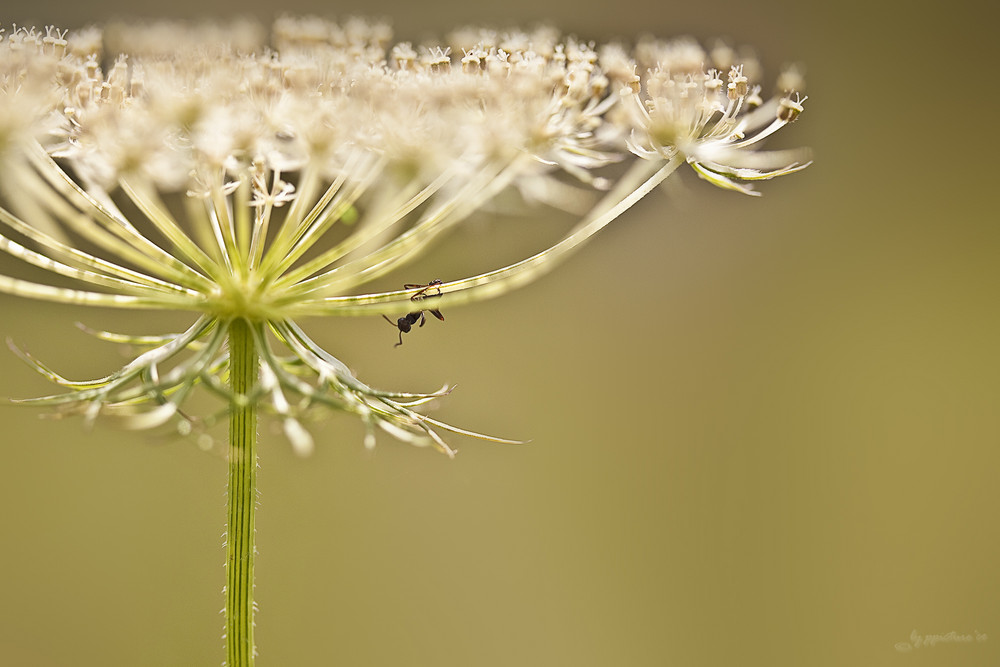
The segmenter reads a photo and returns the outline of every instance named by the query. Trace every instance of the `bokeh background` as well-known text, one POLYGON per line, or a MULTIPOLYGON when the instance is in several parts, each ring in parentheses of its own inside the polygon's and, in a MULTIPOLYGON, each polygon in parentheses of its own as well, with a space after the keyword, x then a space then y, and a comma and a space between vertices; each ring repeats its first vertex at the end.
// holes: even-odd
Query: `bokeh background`
MULTIPOLYGON (((302 460, 265 428, 261 451, 257 637, 260 665, 455 666, 983 666, 1000 664, 998 444, 1000 440, 1000 226, 996 211, 997 107, 995 23, 985 2, 805 3, 792 0, 580 3, 351 0, 334 5, 307 0, 281 3, 178 1, 146 10, 129 1, 7 0, 0 21, 71 26, 124 17, 272 16, 276 10, 337 16, 360 13, 388 17, 402 36, 417 38, 471 22, 510 25, 545 21, 590 39, 686 34, 755 46, 771 78, 786 61, 806 65, 809 100, 800 121, 782 132, 781 145, 812 145, 817 162, 806 172, 764 185, 762 200, 717 191, 688 173, 622 217, 553 275, 499 300, 451 310, 393 350, 394 335, 382 320, 307 322, 308 330, 377 387, 424 389, 459 384, 434 415, 474 429, 533 440, 527 447, 506 447, 457 438, 457 460, 383 440, 373 454, 363 450, 359 426, 338 418, 323 429, 316 455, 302 460), (918 634, 974 635, 976 641, 899 649, 918 634)), ((186 442, 161 443, 101 427, 85 432, 78 421, 43 421, 29 408, 0 407, 0 664, 25 667, 213 665, 221 662, 225 461, 186 442)), ((72 322, 140 333, 175 330, 184 318, 89 311, 0 297, 1 331, 74 378, 99 375, 122 365, 118 350, 78 333, 72 322)), ((397 282, 448 276, 501 220, 485 220, 456 234, 397 282)), ((31 397, 49 389, 11 354, 0 353, 0 394, 31 397)), ((545 221, 501 221, 527 228, 545 221)))

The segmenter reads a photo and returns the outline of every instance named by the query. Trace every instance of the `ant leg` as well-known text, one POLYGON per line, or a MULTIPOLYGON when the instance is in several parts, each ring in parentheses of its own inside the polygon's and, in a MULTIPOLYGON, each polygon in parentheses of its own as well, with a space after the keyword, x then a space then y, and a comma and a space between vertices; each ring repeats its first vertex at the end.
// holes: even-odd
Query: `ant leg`
POLYGON ((402 338, 403 328, 399 325, 398 321, 394 323, 389 317, 383 314, 383 318, 388 322, 395 327, 399 329, 399 342, 393 346, 396 347, 402 345, 402 338))

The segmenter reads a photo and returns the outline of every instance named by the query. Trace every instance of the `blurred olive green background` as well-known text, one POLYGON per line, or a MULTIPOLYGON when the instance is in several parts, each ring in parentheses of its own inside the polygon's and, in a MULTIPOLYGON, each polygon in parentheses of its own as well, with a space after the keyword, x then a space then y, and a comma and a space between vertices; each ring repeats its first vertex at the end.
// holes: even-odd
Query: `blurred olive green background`
MULTIPOLYGON (((770 82, 785 61, 806 65, 809 100, 800 122, 782 131, 776 146, 812 145, 817 161, 807 172, 762 185, 762 200, 715 190, 689 173, 643 201, 553 275, 499 300, 448 311, 393 350, 394 333, 380 319, 307 321, 308 330, 376 387, 420 389, 459 384, 434 415, 473 429, 534 441, 522 448, 454 438, 457 460, 382 439, 374 454, 361 447, 361 428, 349 419, 334 419, 322 431, 316 455, 302 460, 265 427, 262 439, 257 583, 259 665, 441 666, 983 666, 1000 664, 998 444, 1000 437, 1000 230, 996 214, 995 37, 987 3, 718 2, 504 3, 353 1, 335 5, 292 0, 278 9, 336 15, 361 12, 389 17, 402 35, 418 38, 472 21, 511 26, 546 19, 568 31, 599 40, 645 32, 728 38, 757 47, 770 82), (898 642, 954 631, 983 640, 898 651, 898 642)), ((3 407, 0 482, 0 664, 37 667, 214 665, 221 662, 225 462, 185 442, 161 443, 102 427, 86 432, 78 420, 43 421, 30 409, 3 407)), ((175 330, 185 318, 98 312, 2 298, 1 331, 74 378, 101 375, 124 363, 117 349, 75 331, 72 322, 140 333, 175 330)), ((80 24, 128 15, 205 16, 206 4, 186 1, 142 12, 123 0, 98 4, 16 0, 0 10, 4 22, 80 24)), ((469 226, 399 281, 446 278, 486 224, 469 226)), ((11 354, 1 353, 0 394, 29 397, 49 389, 11 354)), ((213 2, 208 17, 240 13, 269 19, 273 5, 213 2)))

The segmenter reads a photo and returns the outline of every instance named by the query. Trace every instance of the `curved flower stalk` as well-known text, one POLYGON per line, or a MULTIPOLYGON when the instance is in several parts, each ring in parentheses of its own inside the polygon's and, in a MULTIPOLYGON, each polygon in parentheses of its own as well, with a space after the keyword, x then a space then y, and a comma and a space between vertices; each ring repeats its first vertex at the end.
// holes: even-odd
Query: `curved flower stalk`
POLYGON ((708 53, 688 40, 597 48, 546 28, 530 32, 463 29, 440 45, 390 44, 390 30, 381 24, 283 18, 274 25, 270 46, 255 25, 118 27, 70 34, 56 28, 0 30, 0 250, 25 265, 0 275, 0 292, 44 301, 100 307, 188 311, 195 322, 181 334, 137 336, 90 331, 99 338, 143 350, 125 367, 103 378, 79 382, 66 379, 12 344, 16 353, 64 392, 23 402, 86 416, 118 415, 133 429, 173 425, 182 435, 228 421, 230 434, 226 625, 229 666, 253 664, 253 574, 257 411, 273 413, 296 452, 306 455, 314 446, 307 425, 315 413, 346 411, 365 421, 369 448, 377 428, 415 445, 430 445, 453 456, 440 431, 511 443, 445 424, 418 412, 420 406, 449 392, 448 388, 426 393, 386 392, 366 385, 337 359, 310 340, 297 322, 309 316, 401 315, 400 336, 433 298, 433 309, 499 295, 542 275, 686 164, 714 185, 756 195, 748 183, 801 170, 809 163, 806 151, 760 151, 760 142, 799 116, 803 99, 791 89, 765 103, 749 74, 751 63, 736 63, 725 48, 708 53), (426 286, 381 292, 364 287, 400 267, 508 190, 530 203, 557 207, 578 215, 578 224, 555 245, 512 264, 426 286), (216 396, 217 409, 196 413, 195 395, 216 396))

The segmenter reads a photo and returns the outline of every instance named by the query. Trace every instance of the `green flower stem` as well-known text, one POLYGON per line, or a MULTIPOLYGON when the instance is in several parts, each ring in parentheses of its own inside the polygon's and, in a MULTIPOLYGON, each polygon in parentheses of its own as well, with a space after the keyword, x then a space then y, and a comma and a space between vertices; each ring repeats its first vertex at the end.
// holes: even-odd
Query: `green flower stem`
POLYGON ((258 357, 249 325, 244 319, 236 318, 229 324, 230 374, 230 385, 235 398, 231 408, 230 427, 227 544, 226 632, 227 667, 251 667, 254 663, 253 621, 254 603, 253 599, 255 543, 256 462, 257 414, 255 402, 239 400, 250 395, 257 381, 258 369, 258 357))

